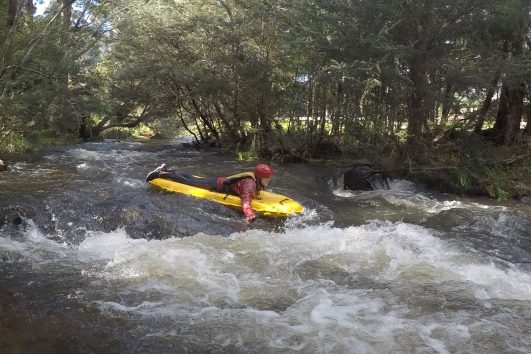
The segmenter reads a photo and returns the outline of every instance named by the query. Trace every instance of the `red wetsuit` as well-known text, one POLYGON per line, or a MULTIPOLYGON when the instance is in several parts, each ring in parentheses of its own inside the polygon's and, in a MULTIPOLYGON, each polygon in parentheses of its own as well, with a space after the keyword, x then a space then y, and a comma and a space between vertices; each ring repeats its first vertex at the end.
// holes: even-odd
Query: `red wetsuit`
POLYGON ((227 186, 223 186, 223 182, 225 179, 225 177, 219 177, 217 183, 218 191, 222 191, 226 192, 240 196, 243 211, 248 222, 249 221, 253 221, 257 218, 251 206, 252 198, 255 198, 257 194, 257 183, 251 178, 245 178, 235 181, 227 186), (227 191, 227 187, 229 190, 227 191))

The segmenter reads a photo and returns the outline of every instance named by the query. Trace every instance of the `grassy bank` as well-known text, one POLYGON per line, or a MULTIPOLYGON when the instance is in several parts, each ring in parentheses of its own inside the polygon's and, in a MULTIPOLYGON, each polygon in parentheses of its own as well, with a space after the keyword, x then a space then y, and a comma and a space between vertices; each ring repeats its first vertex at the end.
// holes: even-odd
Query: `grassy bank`
POLYGON ((64 134, 60 135, 51 130, 28 133, 24 135, 15 133, 8 135, 0 144, 0 153, 17 153, 35 151, 49 146, 66 145, 79 143, 80 140, 75 135, 64 134))
MULTIPOLYGON (((531 195, 531 154, 528 145, 515 145, 508 147, 494 145, 480 136, 473 134, 464 134, 458 136, 417 147, 415 157, 403 158, 405 146, 381 141, 376 145, 345 145, 341 148, 331 143, 323 144, 317 147, 307 147, 304 143, 291 145, 289 149, 278 147, 257 153, 253 151, 226 151, 235 154, 236 159, 251 160, 262 159, 281 164, 289 162, 327 161, 335 165, 348 166, 349 162, 363 160, 377 168, 384 170, 391 178, 405 178, 425 185, 431 189, 460 195, 479 196, 486 196, 500 200, 504 200, 531 195)), ((49 146, 78 144, 81 140, 73 135, 60 135, 50 130, 21 135, 13 133, 0 144, 0 160, 3 154, 35 151, 49 146)), ((101 138, 136 139, 141 138, 148 139, 157 135, 150 128, 142 125, 135 129, 114 129, 107 132, 101 138)))
POLYGON ((528 146, 523 144, 517 144, 510 146, 501 146, 495 145, 475 134, 471 133, 440 142, 425 148, 415 161, 402 161, 403 175, 432 189, 455 194, 474 196, 487 196, 501 201, 531 195, 531 152, 528 146))

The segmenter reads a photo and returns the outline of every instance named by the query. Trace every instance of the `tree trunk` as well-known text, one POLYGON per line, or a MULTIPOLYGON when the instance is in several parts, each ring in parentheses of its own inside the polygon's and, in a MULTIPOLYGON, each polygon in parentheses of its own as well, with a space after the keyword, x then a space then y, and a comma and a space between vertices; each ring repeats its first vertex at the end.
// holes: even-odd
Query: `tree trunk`
POLYGON ((70 26, 72 11, 72 5, 74 1, 72 0, 62 0, 62 20, 64 25, 67 30, 70 26))
POLYGON ((410 108, 408 124, 408 142, 414 145, 423 138, 425 125, 427 117, 425 109, 425 94, 427 86, 427 79, 425 69, 425 60, 424 55, 419 53, 423 48, 416 48, 418 52, 414 56, 411 65, 410 77, 412 84, 412 90, 410 100, 410 108))
POLYGON ((208 130, 214 137, 215 141, 215 143, 219 145, 220 143, 220 138, 219 134, 217 130, 213 124, 210 118, 205 115, 205 114, 200 108, 195 98, 193 97, 191 88, 189 86, 185 86, 189 96, 189 101, 196 114, 198 115, 201 121, 208 130))
POLYGON ((445 87, 443 100, 441 104, 441 120, 439 125, 443 128, 447 125, 450 112, 451 108, 453 94, 454 94, 452 86, 450 83, 447 83, 445 87))
POLYGON ((19 7, 19 2, 16 0, 8 0, 7 7, 7 20, 6 18, 7 31, 8 33, 11 28, 17 21, 17 10, 19 7))
MULTIPOLYGON (((509 145, 514 142, 515 138, 519 131, 523 113, 524 103, 524 98, 526 94, 526 89, 525 82, 508 76, 503 82, 499 108, 493 130, 496 142, 500 144, 509 145)), ((522 54, 524 46, 524 36, 522 35, 512 41, 510 50, 513 57, 522 54)))
POLYGON ((525 127, 524 134, 527 140, 527 144, 529 149, 531 149, 531 107, 529 104, 526 109, 524 114, 527 120, 526 129, 525 127))
POLYGON ((307 122, 306 128, 307 134, 311 135, 312 134, 311 127, 311 119, 313 118, 314 112, 314 79, 310 78, 308 82, 308 96, 307 100, 306 119, 306 124, 307 122))
POLYGON ((30 18, 32 18, 35 13, 36 9, 35 5, 33 4, 33 0, 24 0, 25 2, 25 7, 26 13, 30 15, 30 18))
POLYGON ((325 133, 326 122, 327 116, 327 91, 328 89, 326 84, 323 84, 322 90, 321 105, 320 103, 321 119, 319 129, 319 134, 318 138, 317 145, 320 145, 323 141, 325 133))
POLYGON ((24 4, 23 0, 18 1, 16 0, 8 0, 7 17, 4 41, 2 49, 0 65, 4 66, 8 66, 11 61, 11 48, 14 38, 16 34, 18 22, 22 13, 23 4, 24 4))
POLYGON ((340 77, 337 87, 335 94, 336 94, 336 105, 335 110, 333 115, 331 115, 332 123, 332 135, 335 137, 339 137, 340 133, 341 120, 342 112, 342 106, 343 86, 340 77))
POLYGON ((492 102, 492 97, 493 97, 500 78, 500 72, 498 71, 493 79, 492 84, 489 88, 486 96, 482 106, 478 115, 478 118, 475 125, 474 132, 478 134, 481 132, 486 116, 492 102))
POLYGON ((227 118, 220 105, 218 102, 214 102, 213 105, 217 115, 221 121, 226 131, 233 141, 237 143, 241 141, 242 137, 240 133, 239 126, 238 122, 234 121, 232 126, 230 121, 227 118))
POLYGON ((523 99, 525 95, 525 87, 521 84, 517 86, 510 87, 505 82, 502 87, 502 92, 500 98, 500 102, 495 124, 493 129, 495 140, 498 144, 510 145, 514 140, 520 128, 523 111, 523 99))

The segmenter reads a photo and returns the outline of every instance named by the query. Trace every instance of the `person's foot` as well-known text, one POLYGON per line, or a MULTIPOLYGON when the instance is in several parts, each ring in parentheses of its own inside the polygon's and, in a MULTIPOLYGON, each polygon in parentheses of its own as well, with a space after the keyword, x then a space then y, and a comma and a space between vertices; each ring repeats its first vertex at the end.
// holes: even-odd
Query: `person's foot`
POLYGON ((149 173, 146 178, 146 182, 148 182, 154 179, 159 177, 159 172, 168 170, 167 169, 166 164, 162 163, 164 164, 162 164, 154 170, 149 173))

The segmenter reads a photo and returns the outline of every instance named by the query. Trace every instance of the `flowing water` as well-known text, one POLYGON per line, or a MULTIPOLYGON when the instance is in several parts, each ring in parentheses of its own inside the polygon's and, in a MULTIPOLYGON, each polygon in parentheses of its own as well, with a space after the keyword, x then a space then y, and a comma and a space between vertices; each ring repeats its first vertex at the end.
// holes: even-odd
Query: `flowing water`
POLYGON ((6 224, 0 230, 0 353, 438 353, 531 353, 531 207, 521 203, 500 203, 484 199, 468 199, 432 193, 406 181, 393 181, 390 189, 365 192, 343 192, 333 181, 343 171, 316 164, 276 166, 271 190, 295 198, 306 207, 304 214, 287 219, 260 219, 249 227, 238 211, 213 202, 160 191, 144 182, 145 174, 162 162, 181 171, 204 175, 228 175, 254 166, 214 152, 199 152, 185 148, 177 141, 146 143, 112 141, 54 148, 37 155, 19 157, 10 170, 0 174, 0 208, 16 209, 25 219, 20 226, 6 224))

